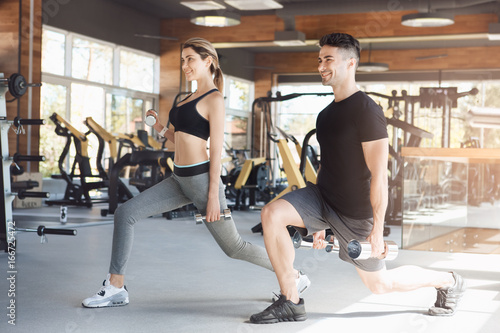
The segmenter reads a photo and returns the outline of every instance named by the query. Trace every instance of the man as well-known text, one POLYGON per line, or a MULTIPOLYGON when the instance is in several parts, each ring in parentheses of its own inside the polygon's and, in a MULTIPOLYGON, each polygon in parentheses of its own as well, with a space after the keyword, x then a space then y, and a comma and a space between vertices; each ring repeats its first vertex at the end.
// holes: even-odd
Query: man
POLYGON ((318 69, 324 85, 331 86, 336 99, 318 115, 316 126, 321 152, 321 165, 316 184, 308 183, 307 187, 289 193, 264 208, 261 215, 265 246, 279 282, 281 293, 279 299, 262 312, 252 315, 250 319, 252 323, 274 323, 282 321, 301 321, 307 319, 303 298, 299 298, 295 284, 296 275, 293 266, 295 251, 287 229, 287 224, 296 227, 303 236, 313 234, 315 249, 325 248, 325 229, 330 228, 339 241, 340 247, 339 255, 341 259, 354 265, 364 284, 375 294, 413 290, 423 287, 435 287, 437 291, 437 301, 429 310, 429 315, 454 315, 458 301, 465 290, 465 283, 462 277, 453 272, 437 272, 413 266, 404 266, 387 271, 382 256, 384 251, 383 230, 388 194, 387 176, 388 140, 385 117, 380 107, 363 92, 358 89, 355 80, 355 74, 360 55, 359 42, 348 34, 334 33, 321 37, 318 69), (365 260, 352 260, 347 253, 347 242, 353 239, 367 239, 372 247, 372 258, 365 260))

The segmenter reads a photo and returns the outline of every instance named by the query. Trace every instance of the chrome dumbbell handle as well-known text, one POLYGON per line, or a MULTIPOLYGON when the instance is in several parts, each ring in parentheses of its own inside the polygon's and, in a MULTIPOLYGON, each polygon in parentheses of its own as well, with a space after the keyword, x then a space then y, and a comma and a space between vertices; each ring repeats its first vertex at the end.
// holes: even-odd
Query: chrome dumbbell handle
MULTIPOLYGON (((349 257, 356 260, 363 260, 367 259, 371 257, 372 249, 370 242, 367 241, 351 240, 348 244, 347 248, 349 257)), ((382 258, 386 260, 393 260, 397 257, 398 253, 398 246, 395 242, 391 241, 384 241, 385 249, 383 255, 382 253, 382 258)))
MULTIPOLYGON (((224 209, 220 216, 221 219, 226 219, 226 220, 231 218, 231 213, 230 209, 224 209)), ((205 215, 197 214, 196 213, 195 217, 196 224, 200 224, 204 222, 202 221, 207 219, 205 215)))
POLYGON ((325 249, 327 253, 328 252, 336 252, 338 253, 340 249, 340 246, 337 238, 334 237, 334 235, 330 235, 326 237, 326 240, 328 244, 325 249))

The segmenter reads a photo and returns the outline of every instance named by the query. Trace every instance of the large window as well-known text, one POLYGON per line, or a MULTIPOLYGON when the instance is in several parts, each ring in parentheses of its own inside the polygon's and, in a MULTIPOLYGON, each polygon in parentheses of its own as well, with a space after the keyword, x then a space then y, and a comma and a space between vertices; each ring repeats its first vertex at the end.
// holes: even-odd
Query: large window
MULTIPOLYGON (((80 132, 85 133, 89 130, 83 122, 87 117, 91 117, 110 133, 136 134, 138 129, 144 129, 142 119, 146 110, 158 104, 158 86, 159 58, 153 55, 50 27, 44 25, 42 36, 42 73, 41 110, 42 117, 47 120, 47 125, 41 127, 40 150, 48 162, 40 163, 40 169, 45 178, 58 173, 57 162, 66 141, 55 133, 55 124, 47 118, 55 112, 61 116, 80 132)), ((89 156, 97 156, 98 142, 92 133, 88 137, 89 143, 89 156)), ((66 172, 71 166, 69 162, 73 160, 75 152, 73 148, 65 164, 66 172)), ((107 148, 104 154, 109 154, 107 148)), ((94 167, 96 162, 91 160, 94 167)))
POLYGON ((117 133, 135 133, 144 128, 142 116, 144 108, 144 99, 134 98, 125 96, 112 94, 107 94, 106 97, 106 126, 110 132, 117 133))
POLYGON ((251 110, 254 97, 254 83, 249 81, 229 76, 225 76, 226 104, 226 115, 225 140, 228 147, 241 150, 249 149, 249 140, 251 139, 248 132, 250 128, 251 110))
POLYGON ((50 177, 51 174, 59 174, 58 163, 61 152, 66 142, 64 138, 55 134, 55 124, 47 119, 54 113, 65 116, 67 107, 67 90, 66 86, 47 83, 45 82, 41 88, 41 118, 47 120, 46 125, 40 126, 40 146, 41 154, 45 156, 46 160, 40 164, 39 171, 45 176, 50 177))
POLYGON ((58 75, 64 75, 65 69, 65 46, 66 38, 65 34, 50 30, 44 29, 42 35, 42 49, 44 50, 42 53, 42 72, 46 73, 50 73, 58 75))
POLYGON ((120 52, 120 86, 135 90, 153 93, 154 87, 154 58, 142 55, 134 52, 121 49, 120 52))
POLYGON ((83 38, 78 37, 74 37, 72 47, 72 77, 79 79, 101 83, 110 85, 113 84, 113 47, 104 43, 96 42, 83 38))

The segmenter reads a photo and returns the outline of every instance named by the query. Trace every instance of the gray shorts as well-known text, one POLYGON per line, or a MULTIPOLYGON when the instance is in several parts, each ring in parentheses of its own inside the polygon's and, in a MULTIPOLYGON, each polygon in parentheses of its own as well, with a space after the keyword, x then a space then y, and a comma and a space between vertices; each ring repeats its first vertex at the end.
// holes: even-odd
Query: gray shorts
POLYGON ((360 220, 349 218, 335 211, 324 200, 317 185, 313 184, 309 182, 306 187, 285 194, 282 198, 292 204, 301 217, 307 230, 300 228, 296 228, 303 236, 310 235, 316 232, 330 228, 339 242, 340 249, 339 253, 339 257, 343 260, 352 264, 362 270, 371 272, 378 271, 386 267, 383 260, 372 258, 365 260, 354 260, 349 257, 347 251, 347 243, 353 239, 364 240, 369 236, 373 228, 373 218, 360 220))

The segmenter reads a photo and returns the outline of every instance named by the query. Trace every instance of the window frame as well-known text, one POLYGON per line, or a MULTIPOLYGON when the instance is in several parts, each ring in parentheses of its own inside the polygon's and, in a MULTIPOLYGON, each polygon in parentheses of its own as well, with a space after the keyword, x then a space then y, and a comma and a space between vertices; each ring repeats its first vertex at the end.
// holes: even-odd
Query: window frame
POLYGON ((247 146, 249 150, 251 146, 251 130, 253 125, 252 118, 252 106, 255 99, 255 82, 230 75, 224 74, 224 89, 225 105, 226 115, 241 117, 248 119, 247 126, 247 146), (249 110, 242 110, 234 109, 229 107, 229 91, 230 93, 229 84, 230 79, 243 82, 248 83, 250 87, 249 92, 249 100, 251 101, 249 106, 249 110))

